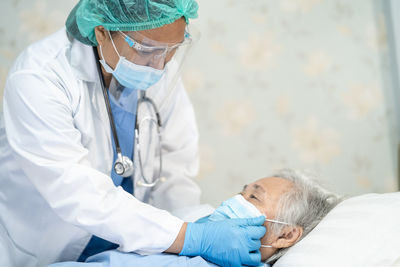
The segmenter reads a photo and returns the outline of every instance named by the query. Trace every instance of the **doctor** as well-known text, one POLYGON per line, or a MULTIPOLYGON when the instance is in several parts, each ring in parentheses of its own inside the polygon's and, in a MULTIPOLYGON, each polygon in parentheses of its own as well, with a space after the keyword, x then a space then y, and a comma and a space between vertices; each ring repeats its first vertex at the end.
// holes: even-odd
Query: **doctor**
POLYGON ((57 261, 70 260, 84 260, 89 256, 105 250, 117 248, 122 251, 144 254, 166 252, 189 256, 200 256, 220 265, 257 265, 260 261, 260 238, 265 234, 264 217, 253 219, 237 219, 203 223, 186 223, 167 212, 185 206, 199 203, 200 188, 190 179, 197 173, 197 131, 192 107, 179 78, 179 70, 186 53, 196 36, 187 26, 189 19, 197 17, 197 3, 193 0, 81 0, 69 15, 64 29, 30 46, 18 57, 7 78, 0 127, 0 266, 43 266, 57 261))

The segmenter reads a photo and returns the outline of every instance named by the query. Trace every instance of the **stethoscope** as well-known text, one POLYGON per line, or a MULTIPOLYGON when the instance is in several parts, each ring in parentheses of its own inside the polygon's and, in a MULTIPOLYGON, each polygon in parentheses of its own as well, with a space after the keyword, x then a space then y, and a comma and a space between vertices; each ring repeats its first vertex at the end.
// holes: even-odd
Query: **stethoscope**
MULTIPOLYGON (((161 131, 162 125, 159 113, 154 101, 146 96, 145 91, 140 91, 140 97, 137 103, 136 112, 135 129, 134 127, 135 137, 133 151, 137 150, 138 154, 139 167, 141 170, 141 177, 143 181, 139 180, 136 185, 144 187, 153 187, 160 181, 165 181, 165 177, 161 177, 162 169, 161 140, 162 142, 161 131), (156 126, 157 133, 159 144, 158 148, 159 150, 159 164, 158 178, 151 182, 145 177, 143 170, 144 170, 141 155, 139 136, 140 124, 146 121, 153 122, 156 126), (138 116, 139 106, 143 103, 149 103, 153 109, 156 116, 156 120, 152 117, 145 117, 138 123, 138 116)), ((117 174, 125 178, 133 175, 135 171, 134 163, 129 157, 123 156, 121 150, 113 116, 109 100, 107 91, 105 87, 105 82, 103 77, 99 60, 99 55, 96 47, 93 47, 96 62, 104 99, 111 128, 116 149, 117 157, 114 163, 113 167, 116 173, 117 174)))

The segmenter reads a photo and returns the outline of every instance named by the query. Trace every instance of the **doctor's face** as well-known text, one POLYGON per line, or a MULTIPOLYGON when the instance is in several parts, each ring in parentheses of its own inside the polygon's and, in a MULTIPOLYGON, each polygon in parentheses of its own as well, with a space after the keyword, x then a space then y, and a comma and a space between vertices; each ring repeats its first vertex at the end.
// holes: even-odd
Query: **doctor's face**
POLYGON ((148 66, 158 69, 163 69, 165 65, 171 59, 174 54, 174 51, 170 51, 164 56, 157 57, 157 53, 161 53, 161 51, 157 50, 150 54, 150 53, 139 52, 130 46, 125 40, 126 37, 130 38, 140 44, 150 47, 156 47, 160 44, 171 46, 182 42, 184 38, 186 23, 183 17, 172 23, 162 26, 163 27, 148 30, 133 32, 124 32, 125 36, 118 32, 111 32, 111 37, 105 29, 101 26, 95 27, 95 33, 99 46, 101 46, 104 58, 109 66, 110 65, 114 70, 119 60, 119 55, 139 65, 148 66), (115 50, 111 41, 111 38, 114 43, 118 53, 115 50))

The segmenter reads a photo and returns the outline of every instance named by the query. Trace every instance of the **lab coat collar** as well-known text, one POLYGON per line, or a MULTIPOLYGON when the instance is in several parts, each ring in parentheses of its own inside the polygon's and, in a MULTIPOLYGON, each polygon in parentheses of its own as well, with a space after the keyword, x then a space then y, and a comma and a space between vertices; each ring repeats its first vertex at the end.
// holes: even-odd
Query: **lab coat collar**
POLYGON ((71 65, 75 73, 75 77, 82 80, 89 82, 97 82, 99 78, 97 70, 96 62, 92 46, 86 45, 71 37, 71 65))
POLYGON ((102 122, 105 132, 108 137, 109 143, 110 148, 111 146, 111 139, 109 123, 109 119, 107 113, 106 106, 101 88, 100 83, 99 75, 97 69, 96 62, 92 46, 88 46, 69 36, 71 44, 71 50, 70 63, 76 78, 84 81, 88 82, 87 87, 90 97, 91 104, 96 111, 95 113, 102 122))

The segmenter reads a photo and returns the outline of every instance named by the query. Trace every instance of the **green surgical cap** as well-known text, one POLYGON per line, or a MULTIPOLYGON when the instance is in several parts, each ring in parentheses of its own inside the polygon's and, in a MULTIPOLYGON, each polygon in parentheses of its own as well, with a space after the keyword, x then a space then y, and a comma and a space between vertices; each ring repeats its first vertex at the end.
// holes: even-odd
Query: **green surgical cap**
POLYGON ((120 30, 123 31, 138 31, 152 29, 171 23, 183 16, 188 24, 189 18, 197 18, 198 3, 194 0, 81 0, 73 9, 69 15, 66 22, 66 26, 68 33, 81 42, 88 45, 97 46, 97 43, 94 31, 95 27, 101 25, 106 29, 112 31, 120 30))

